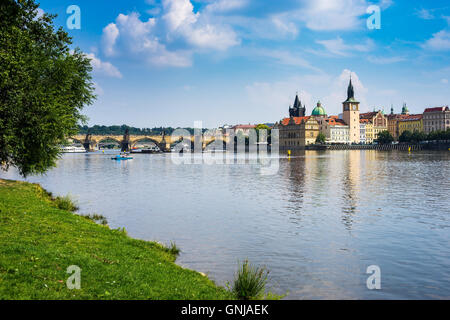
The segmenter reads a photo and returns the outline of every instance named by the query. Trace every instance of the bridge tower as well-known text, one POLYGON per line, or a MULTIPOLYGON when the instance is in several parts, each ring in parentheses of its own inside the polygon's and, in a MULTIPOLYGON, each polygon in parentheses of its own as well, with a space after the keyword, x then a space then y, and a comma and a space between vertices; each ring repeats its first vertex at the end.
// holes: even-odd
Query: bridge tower
MULTIPOLYGON (((161 151, 166 152, 167 150, 167 143, 165 137, 165 131, 163 131, 162 134, 162 139, 158 147, 159 147, 161 151)), ((170 147, 169 148, 170 150, 170 147)))
POLYGON ((88 134, 87 132, 85 139, 82 144, 85 149, 85 150, 89 152, 94 151, 95 144, 94 143, 92 140, 92 135, 88 130, 88 134))
POLYGON ((121 151, 124 152, 129 152, 131 149, 131 145, 129 131, 130 130, 126 129, 125 133, 121 142, 121 151))

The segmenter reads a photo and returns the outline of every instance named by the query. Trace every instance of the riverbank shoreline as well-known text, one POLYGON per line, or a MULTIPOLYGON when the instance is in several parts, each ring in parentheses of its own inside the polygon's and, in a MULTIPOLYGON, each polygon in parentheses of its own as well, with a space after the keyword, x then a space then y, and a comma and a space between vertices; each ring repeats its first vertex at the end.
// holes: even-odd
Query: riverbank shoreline
POLYGON ((134 239, 130 238, 123 229, 111 229, 107 226, 100 225, 82 216, 58 208, 50 194, 39 185, 17 181, 0 179, 0 255, 0 299, 23 299, 27 300, 56 299, 77 299, 178 300, 214 300, 233 299, 232 294, 198 272, 183 268, 175 264, 176 256, 169 249, 158 243, 134 239), (67 281, 72 274, 67 272, 72 265, 80 269, 80 289, 69 289, 67 281))

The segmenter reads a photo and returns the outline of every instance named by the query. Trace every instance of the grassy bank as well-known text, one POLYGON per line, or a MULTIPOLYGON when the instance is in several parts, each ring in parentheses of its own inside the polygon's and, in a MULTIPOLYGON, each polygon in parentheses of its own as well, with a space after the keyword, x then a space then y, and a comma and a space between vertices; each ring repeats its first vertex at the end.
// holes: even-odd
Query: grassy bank
POLYGON ((197 272, 181 268, 174 263, 175 257, 168 249, 156 243, 132 239, 120 230, 113 230, 65 210, 58 209, 57 203, 38 185, 19 182, 0 180, 0 299, 231 299, 232 295, 222 287, 218 287, 210 280, 197 272), (70 275, 66 271, 71 264, 81 267, 81 290, 69 290, 66 285, 66 281, 70 275))

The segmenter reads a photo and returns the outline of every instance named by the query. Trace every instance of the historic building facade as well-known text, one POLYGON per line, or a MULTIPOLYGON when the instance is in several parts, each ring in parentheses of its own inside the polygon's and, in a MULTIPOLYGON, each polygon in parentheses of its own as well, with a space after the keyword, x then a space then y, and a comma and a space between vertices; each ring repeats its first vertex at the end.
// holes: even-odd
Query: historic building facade
POLYGON ((416 131, 418 132, 422 132, 424 131, 423 122, 423 115, 421 114, 417 114, 413 115, 409 115, 406 117, 399 120, 398 123, 399 137, 404 131, 408 131, 412 132, 416 131))
POLYGON ((343 103, 343 119, 345 123, 349 126, 349 139, 350 143, 360 143, 360 119, 359 102, 355 100, 354 95, 354 90, 351 79, 350 80, 349 85, 347 91, 347 99, 343 103))
MULTIPOLYGON (((391 112, 392 113, 387 116, 388 124, 388 130, 394 139, 394 140, 398 140, 399 137, 401 133, 399 131, 399 122, 400 120, 408 118, 408 114, 394 114, 391 112)), ((403 109, 404 110, 405 106, 403 109)))
POLYGON ((388 129, 388 120, 386 116, 384 115, 382 111, 375 111, 373 112, 363 113, 360 115, 360 119, 364 119, 371 123, 373 127, 372 130, 372 142, 376 140, 378 138, 378 134, 383 131, 387 131, 388 129))
POLYGON ((329 143, 350 144, 349 126, 341 119, 333 118, 329 118, 324 120, 324 124, 321 131, 326 137, 326 142, 329 143))
POLYGON ((320 130, 319 129, 319 124, 316 119, 310 116, 305 117, 292 117, 283 119, 279 124, 277 123, 274 128, 279 129, 280 149, 283 150, 300 150, 305 148, 305 146, 315 143, 320 130))
POLYGON ((450 127, 450 110, 448 106, 443 107, 431 108, 424 109, 423 117, 423 127, 425 133, 429 133, 433 131, 444 130, 450 127))

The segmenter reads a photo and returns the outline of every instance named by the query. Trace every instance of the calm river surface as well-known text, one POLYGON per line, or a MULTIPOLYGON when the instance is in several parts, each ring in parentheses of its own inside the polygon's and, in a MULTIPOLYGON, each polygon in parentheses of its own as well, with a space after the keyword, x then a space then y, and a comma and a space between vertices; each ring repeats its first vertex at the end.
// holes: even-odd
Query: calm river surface
MULTIPOLYGON (((81 213, 98 213, 106 216, 111 228, 124 227, 132 237, 169 243, 174 240, 183 251, 177 261, 180 265, 206 273, 219 284, 232 280, 238 261, 248 258, 252 263, 266 266, 270 271, 270 288, 277 293, 288 293, 287 299, 450 299, 450 152, 419 152, 333 151, 321 152, 307 151, 297 157, 279 159, 279 171, 274 175, 261 175, 257 164, 213 165, 202 164, 178 165, 172 163, 170 154, 144 155, 135 154, 133 160, 122 162, 112 161, 110 154, 95 153, 83 154, 65 154, 54 169, 44 176, 29 177, 28 181, 41 183, 45 188, 57 195, 69 194, 79 203, 81 213), (368 290, 366 268, 375 264, 381 268, 381 290, 368 290)), ((20 179, 16 172, 0 173, 3 178, 20 179)))

